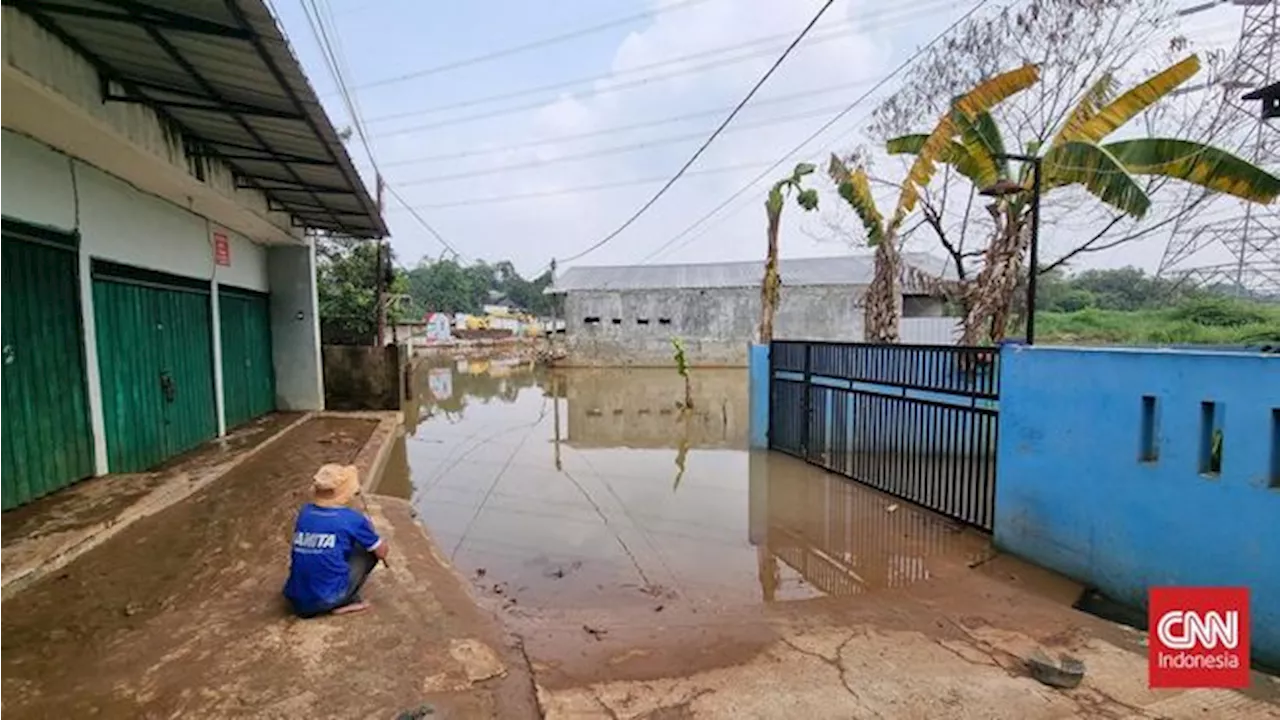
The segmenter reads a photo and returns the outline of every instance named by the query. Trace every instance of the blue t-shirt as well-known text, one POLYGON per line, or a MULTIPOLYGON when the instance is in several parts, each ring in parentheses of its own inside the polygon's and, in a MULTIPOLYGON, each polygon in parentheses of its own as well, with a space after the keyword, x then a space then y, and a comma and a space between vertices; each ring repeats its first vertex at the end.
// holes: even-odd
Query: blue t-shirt
POLYGON ((330 508, 307 504, 300 509, 295 525, 293 537, 290 574, 284 589, 285 596, 299 613, 321 612, 331 608, 342 599, 346 592, 349 580, 348 558, 356 545, 372 552, 381 541, 368 518, 355 510, 345 507, 330 508))

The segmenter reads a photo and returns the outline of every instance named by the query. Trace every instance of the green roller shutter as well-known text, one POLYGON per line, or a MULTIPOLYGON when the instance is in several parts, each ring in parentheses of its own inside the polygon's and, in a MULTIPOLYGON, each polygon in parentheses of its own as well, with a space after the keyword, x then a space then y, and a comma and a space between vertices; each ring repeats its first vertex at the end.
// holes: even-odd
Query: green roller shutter
POLYGON ((75 237, 50 232, 5 219, 3 223, 3 242, 0 333, 3 337, 3 391, 2 456, 3 509, 8 510, 94 474, 93 440, 88 407, 79 288, 78 254, 75 237))
POLYGON ((226 425, 231 428, 267 413, 275 409, 275 398, 268 296, 251 291, 222 287, 219 294, 224 410, 226 425))
POLYGON ((144 470, 216 436, 212 344, 211 301, 208 281, 183 278, 95 260, 93 284, 97 340, 110 471, 133 472, 144 470))

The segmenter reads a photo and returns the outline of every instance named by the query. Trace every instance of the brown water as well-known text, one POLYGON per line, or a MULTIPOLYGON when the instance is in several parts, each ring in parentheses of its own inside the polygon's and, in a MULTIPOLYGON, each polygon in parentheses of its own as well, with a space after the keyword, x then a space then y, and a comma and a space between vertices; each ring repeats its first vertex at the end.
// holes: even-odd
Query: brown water
POLYGON ((611 607, 669 602, 733 605, 863 593, 927 580, 943 567, 965 567, 990 555, 988 540, 947 520, 788 457, 747 449, 747 376, 740 370, 695 371, 692 375, 693 410, 682 410, 683 380, 671 369, 540 370, 527 361, 470 361, 421 369, 414 384, 421 401, 400 458, 393 456, 390 478, 406 463, 408 483, 389 478, 380 491, 409 496, 444 554, 484 592, 523 607, 566 608, 611 607))

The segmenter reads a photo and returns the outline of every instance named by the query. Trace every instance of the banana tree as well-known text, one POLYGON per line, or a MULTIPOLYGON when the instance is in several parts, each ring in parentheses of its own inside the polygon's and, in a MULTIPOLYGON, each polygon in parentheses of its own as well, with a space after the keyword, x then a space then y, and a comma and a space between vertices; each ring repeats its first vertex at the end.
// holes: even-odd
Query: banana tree
MULTIPOLYGON (((1193 54, 1116 97, 1114 76, 1105 73, 1089 87, 1048 143, 1024 142, 1025 154, 1040 157, 1043 170, 1042 193, 1077 184, 1101 202, 1132 218, 1144 217, 1152 201, 1137 176, 1156 176, 1189 182, 1207 189, 1266 204, 1280 194, 1280 178, 1225 150, 1207 144, 1176 138, 1153 137, 1107 142, 1102 141, 1160 99, 1167 96, 1199 71, 1199 58, 1193 54)), ((1022 258, 1029 244, 1030 192, 1007 195, 989 208, 997 228, 985 254, 984 267, 966 291, 967 310, 962 341, 970 344, 981 340, 984 334, 992 340, 1001 340, 1022 272, 1022 258)), ((1030 191, 1029 167, 1024 166, 1014 180, 1005 157, 1004 141, 993 117, 985 112, 949 116, 957 123, 958 137, 941 147, 929 145, 935 135, 910 134, 888 140, 887 149, 891 154, 911 154, 949 164, 981 190, 1011 179, 1030 191)))
POLYGON ((764 276, 761 291, 761 318, 759 330, 759 342, 766 344, 772 340, 774 318, 778 302, 781 280, 778 270, 778 238, 782 211, 787 197, 794 191, 798 205, 807 212, 817 208, 819 200, 816 189, 802 189, 802 179, 815 171, 815 165, 808 163, 801 163, 796 165, 791 175, 775 183, 770 190, 766 202, 768 244, 764 276))
POLYGON ((868 246, 874 248, 874 275, 864 297, 864 331, 868 342, 895 343, 899 340, 899 287, 903 271, 898 237, 902 224, 914 209, 923 190, 933 177, 938 162, 954 162, 952 146, 958 144, 952 139, 974 124, 974 120, 1005 99, 1034 84, 1040 78, 1036 65, 1025 66, 997 75, 982 82, 966 93, 953 100, 950 113, 942 117, 930 134, 921 136, 915 159, 900 187, 900 194, 894 213, 886 224, 871 193, 869 177, 863 167, 849 168, 836 154, 831 156, 828 171, 841 196, 857 214, 865 230, 868 246))

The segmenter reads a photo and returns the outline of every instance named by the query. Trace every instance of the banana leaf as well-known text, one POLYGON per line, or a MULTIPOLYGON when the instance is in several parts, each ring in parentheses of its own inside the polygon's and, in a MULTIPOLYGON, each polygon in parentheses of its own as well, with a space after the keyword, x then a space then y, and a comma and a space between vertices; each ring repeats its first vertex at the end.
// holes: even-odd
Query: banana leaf
POLYGON ((878 246, 884 239, 885 231, 882 217, 877 208, 871 192, 869 179, 863 168, 859 167, 852 170, 833 153, 828 168, 829 174, 838 186, 838 193, 853 209, 859 217, 867 233, 869 247, 878 246))
POLYGON ((1070 139, 1097 142, 1109 135, 1154 103, 1167 95, 1199 71, 1200 65, 1198 57, 1194 54, 1171 66, 1131 89, 1097 111, 1070 139))
POLYGON ((1114 89, 1114 76, 1109 72, 1103 74, 1086 92, 1081 98, 1068 117, 1054 139, 1055 143, 1077 138, 1081 130, 1087 122, 1097 115, 1100 110, 1110 102, 1114 89))
POLYGON ((1133 217, 1142 217, 1150 206, 1150 199, 1143 188, 1120 161, 1103 147, 1083 141, 1067 141, 1051 148, 1043 159, 1044 189, 1077 183, 1084 185, 1089 192, 1103 202, 1133 217))
POLYGON ((1154 175, 1180 179, 1208 189, 1232 195, 1250 201, 1268 204, 1280 193, 1280 178, 1249 162, 1224 150, 1192 141, 1169 138, 1145 138, 1134 140, 1109 143, 1102 147, 1118 160, 1131 174, 1154 175))

